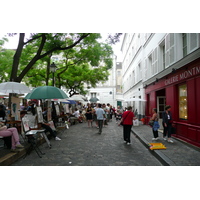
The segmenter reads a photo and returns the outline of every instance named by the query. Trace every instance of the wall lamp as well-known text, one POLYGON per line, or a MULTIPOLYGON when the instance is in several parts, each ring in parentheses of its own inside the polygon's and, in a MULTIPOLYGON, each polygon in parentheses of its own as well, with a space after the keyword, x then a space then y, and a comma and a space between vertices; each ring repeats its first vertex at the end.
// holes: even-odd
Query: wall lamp
POLYGON ((172 68, 172 72, 173 74, 176 70, 176 68, 172 68))

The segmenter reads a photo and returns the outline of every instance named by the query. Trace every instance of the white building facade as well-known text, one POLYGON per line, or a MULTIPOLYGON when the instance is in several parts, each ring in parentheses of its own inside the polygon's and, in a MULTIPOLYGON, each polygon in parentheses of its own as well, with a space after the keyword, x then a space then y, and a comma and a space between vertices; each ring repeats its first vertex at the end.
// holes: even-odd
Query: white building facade
POLYGON ((145 116, 146 122, 152 115, 152 109, 157 108, 160 119, 162 118, 162 112, 164 111, 165 105, 170 105, 173 118, 173 124, 176 128, 176 132, 175 137, 179 138, 200 147, 200 106, 199 102, 200 96, 200 92, 199 88, 200 82, 200 33, 128 33, 124 35, 121 50, 123 55, 122 66, 122 80, 123 96, 126 100, 134 97, 147 100, 144 102, 140 101, 134 102, 123 102, 124 107, 129 104, 134 106, 140 116, 145 116))
POLYGON ((109 70, 109 74, 110 74, 107 81, 103 83, 98 83, 97 87, 88 89, 87 88, 88 92, 86 96, 88 100, 93 97, 95 97, 99 99, 100 100, 96 102, 99 103, 103 103, 107 104, 108 103, 113 106, 116 107, 117 103, 116 98, 116 63, 116 56, 113 56, 113 65, 112 69, 109 70))

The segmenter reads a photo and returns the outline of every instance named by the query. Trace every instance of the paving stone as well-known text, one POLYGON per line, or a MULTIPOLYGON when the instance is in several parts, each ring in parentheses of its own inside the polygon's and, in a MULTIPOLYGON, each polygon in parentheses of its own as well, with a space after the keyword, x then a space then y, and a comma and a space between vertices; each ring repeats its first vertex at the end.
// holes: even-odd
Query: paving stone
POLYGON ((42 144, 39 148, 46 154, 40 159, 34 151, 28 156, 24 159, 21 159, 14 163, 13 162, 13 166, 80 166, 161 166, 161 164, 144 146, 133 134, 131 136, 132 144, 129 146, 123 143, 122 127, 117 126, 114 120, 113 122, 109 122, 109 126, 103 129, 103 133, 100 135, 97 128, 88 128, 86 123, 78 124, 72 126, 68 129, 59 133, 59 137, 63 140, 59 141, 51 140, 52 148, 50 149, 48 148, 46 143, 42 144))

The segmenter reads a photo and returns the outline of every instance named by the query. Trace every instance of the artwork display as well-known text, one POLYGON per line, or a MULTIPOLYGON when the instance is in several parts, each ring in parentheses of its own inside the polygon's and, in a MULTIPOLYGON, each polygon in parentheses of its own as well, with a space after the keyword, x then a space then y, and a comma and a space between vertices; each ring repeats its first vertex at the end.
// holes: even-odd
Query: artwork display
POLYGON ((38 118, 38 123, 43 123, 44 119, 43 121, 43 116, 41 107, 36 107, 37 117, 38 115, 37 120, 38 118))
POLYGON ((12 117, 16 118, 14 119, 16 120, 20 120, 20 111, 19 113, 20 107, 20 98, 14 97, 12 95, 11 99, 12 105, 11 104, 11 109, 12 117))
POLYGON ((60 116, 60 112, 59 105, 55 105, 56 113, 57 116, 60 116))

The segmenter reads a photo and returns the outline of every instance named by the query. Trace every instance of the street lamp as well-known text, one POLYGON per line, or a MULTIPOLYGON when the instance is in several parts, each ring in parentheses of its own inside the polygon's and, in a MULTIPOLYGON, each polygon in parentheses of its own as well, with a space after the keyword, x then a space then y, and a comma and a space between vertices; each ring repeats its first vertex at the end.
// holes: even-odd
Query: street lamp
POLYGON ((50 70, 53 74, 53 87, 55 84, 55 80, 54 75, 55 77, 56 66, 54 62, 50 65, 50 70))

